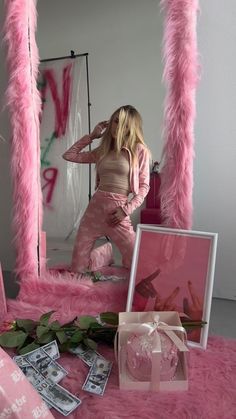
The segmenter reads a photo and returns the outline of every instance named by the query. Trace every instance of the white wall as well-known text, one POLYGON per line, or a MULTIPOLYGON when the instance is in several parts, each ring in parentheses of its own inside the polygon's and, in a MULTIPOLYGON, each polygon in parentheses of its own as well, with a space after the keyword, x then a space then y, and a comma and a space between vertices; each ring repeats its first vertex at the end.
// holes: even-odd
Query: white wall
MULTIPOLYGON (((39 17, 37 37, 41 58, 66 55, 73 49, 76 53, 89 52, 90 77, 92 110, 92 125, 104 117, 108 118, 113 109, 125 103, 130 103, 136 106, 143 115, 145 136, 155 159, 160 157, 162 144, 160 140, 164 88, 161 85, 162 67, 160 57, 162 26, 158 0, 66 0, 38 0, 38 9, 39 17)), ((236 69, 235 43, 236 35, 236 0, 200 0, 201 12, 198 22, 198 39, 202 70, 202 79, 198 88, 197 101, 196 140, 195 148, 196 154, 194 169, 194 229, 219 233, 214 295, 217 296, 236 299, 236 260, 235 256, 236 242, 236 205, 234 160, 236 156, 235 133, 236 85, 235 79, 236 69)), ((12 252, 9 240, 10 211, 11 205, 10 201, 7 145, 1 143, 0 164, 1 194, 6 197, 1 202, 1 235, 0 239, 1 259, 6 266, 12 266, 12 252)), ((0 132, 9 138, 7 122, 2 118, 0 132)), ((0 74, 0 90, 4 90, 5 76, 1 67, 0 74)))
POLYGON ((236 30, 236 0, 200 0, 201 12, 198 23, 198 38, 200 57, 202 68, 202 77, 199 87, 197 97, 196 142, 195 149, 196 155, 194 173, 194 228, 199 230, 219 232, 214 292, 217 297, 236 299, 236 194, 235 190, 236 178, 235 162, 236 158, 236 58, 235 50, 236 30))
MULTIPOLYGON (((10 218, 11 210, 11 190, 10 169, 9 165, 10 161, 9 156, 10 152, 9 141, 10 134, 9 121, 7 112, 3 109, 4 105, 4 94, 7 82, 7 76, 5 66, 5 61, 4 48, 0 37, 0 60, 1 64, 0 73, 0 136, 6 140, 0 139, 0 261, 4 270, 12 268, 14 261, 14 255, 13 248, 11 244, 12 239, 11 230, 11 222, 10 218)), ((4 18, 3 7, 3 0, 0 0, 0 28, 2 28, 4 18)))
MULTIPOLYGON (((151 149, 154 161, 160 159, 162 144, 161 138, 164 90, 161 80, 163 72, 161 54, 161 46, 163 31, 162 26, 163 22, 158 1, 148 0, 98 0, 66 0, 38 0, 38 17, 37 40, 41 59, 67 55, 73 50, 77 53, 89 52, 90 93, 92 106, 91 111, 92 127, 101 120, 108 119, 115 109, 124 104, 132 104, 139 110, 143 118, 145 139, 151 149)), ((139 209, 132 216, 135 225, 139 220, 139 209)), ((83 177, 87 183, 86 176, 83 177)))

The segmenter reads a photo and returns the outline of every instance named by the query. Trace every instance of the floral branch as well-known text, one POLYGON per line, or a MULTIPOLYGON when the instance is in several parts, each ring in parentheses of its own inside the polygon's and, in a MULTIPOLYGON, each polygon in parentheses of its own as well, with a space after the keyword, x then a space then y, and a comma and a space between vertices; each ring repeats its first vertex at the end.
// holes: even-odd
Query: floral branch
MULTIPOLYGON (((38 321, 34 321, 30 319, 18 319, 10 323, 3 323, 0 327, 0 346, 7 348, 15 348, 18 354, 24 354, 50 342, 56 340, 58 344, 60 351, 64 352, 76 347, 81 343, 92 349, 96 349, 98 341, 108 344, 113 345, 115 335, 117 331, 118 323, 118 314, 113 312, 106 312, 102 313, 97 317, 87 315, 79 317, 68 323, 61 325, 57 320, 50 322, 51 317, 54 311, 51 311, 42 315, 38 321)), ((188 329, 203 327, 206 322, 201 321, 191 321, 182 321, 182 326, 188 329)))

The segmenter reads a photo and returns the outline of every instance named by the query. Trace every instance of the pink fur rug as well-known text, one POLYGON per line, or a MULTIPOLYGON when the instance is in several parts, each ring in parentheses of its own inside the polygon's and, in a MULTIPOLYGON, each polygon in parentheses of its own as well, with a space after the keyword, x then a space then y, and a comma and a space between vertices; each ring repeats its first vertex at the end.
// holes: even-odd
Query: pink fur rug
POLYGON ((41 278, 26 276, 20 282, 20 292, 17 299, 25 303, 33 304, 37 309, 35 310, 45 311, 45 307, 49 307, 57 311, 57 317, 63 321, 67 321, 70 316, 74 313, 87 314, 89 309, 89 314, 93 314, 104 311, 125 311, 128 289, 128 283, 129 273, 125 268, 107 267, 103 267, 100 272, 107 275, 113 275, 127 279, 116 282, 106 281, 93 283, 89 277, 81 275, 78 279, 74 277, 68 272, 51 274, 47 271, 41 278))
MULTIPOLYGON (((81 361, 70 354, 63 354, 59 361, 70 373, 61 384, 70 391, 82 399, 82 406, 67 418, 101 419, 141 418, 146 419, 199 419, 231 419, 236 418, 236 340, 226 339, 219 337, 210 337, 207 351, 191 349, 189 360, 189 390, 185 392, 165 392, 159 393, 127 391, 120 391, 118 387, 118 374, 115 362, 104 397, 94 396, 80 390, 88 372, 88 367, 81 361)), ((88 280, 78 281, 66 288, 65 279, 61 284, 54 279, 50 281, 45 279, 34 286, 34 292, 30 293, 30 284, 25 282, 23 288, 29 292, 25 301, 8 300, 8 319, 13 319, 17 317, 37 319, 42 313, 57 308, 54 318, 64 322, 71 320, 80 313, 94 314, 102 311, 115 310, 124 310, 127 290, 127 284, 124 280, 120 283, 92 283, 88 280)), ((107 358, 114 361, 113 349, 100 345, 98 351, 107 358)), ((52 412, 55 418, 63 418, 54 409, 52 412)))

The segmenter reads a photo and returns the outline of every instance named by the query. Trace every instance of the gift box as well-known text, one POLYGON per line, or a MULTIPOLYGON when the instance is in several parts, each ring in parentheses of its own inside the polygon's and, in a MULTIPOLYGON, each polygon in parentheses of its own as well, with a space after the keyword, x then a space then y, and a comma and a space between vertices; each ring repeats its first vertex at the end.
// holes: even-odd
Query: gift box
POLYGON ((160 197, 159 192, 161 184, 161 178, 159 173, 153 172, 152 172, 150 176, 150 188, 146 198, 146 208, 151 208, 149 209, 156 208, 160 208, 160 197))
POLYGON ((142 209, 140 215, 140 220, 141 224, 161 224, 161 210, 156 208, 144 208, 146 209, 142 209))
POLYGON ((186 345, 186 330, 182 327, 178 312, 124 312, 119 314, 119 323, 117 336, 115 342, 115 351, 119 369, 119 383, 120 389, 131 390, 148 390, 155 391, 164 390, 171 391, 188 389, 187 358, 188 349, 186 345))

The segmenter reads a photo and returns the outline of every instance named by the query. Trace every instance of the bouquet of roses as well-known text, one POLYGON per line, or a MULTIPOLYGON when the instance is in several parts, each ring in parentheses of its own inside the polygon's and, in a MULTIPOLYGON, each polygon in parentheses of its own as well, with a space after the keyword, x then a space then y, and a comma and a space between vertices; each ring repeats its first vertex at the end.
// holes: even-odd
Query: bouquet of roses
POLYGON ((81 316, 68 323, 62 325, 56 320, 50 322, 51 316, 55 311, 51 311, 42 315, 38 321, 27 319, 18 319, 12 322, 4 322, 0 327, 0 346, 8 348, 16 348, 16 352, 20 354, 24 354, 50 342, 56 340, 58 344, 60 351, 64 352, 78 346, 78 344, 83 344, 92 349, 96 349, 98 342, 104 342, 109 344, 113 344, 114 337, 117 330, 118 318, 118 314, 109 312, 101 313, 98 317, 87 315, 81 316))
MULTIPOLYGON (((0 327, 0 346, 8 348, 15 348, 18 354, 24 354, 40 347, 54 340, 57 341, 60 351, 64 352, 74 348, 81 344, 95 350, 97 347, 97 342, 101 342, 113 345, 115 335, 117 331, 118 323, 118 313, 110 312, 101 313, 98 316, 82 315, 70 322, 62 325, 57 320, 51 321, 51 317, 54 311, 51 311, 42 315, 38 321, 27 319, 18 319, 12 322, 4 322, 0 327)), ((189 322, 182 319, 182 326, 186 328, 197 328, 202 327, 205 322, 201 321, 194 322, 194 321, 189 322)))

